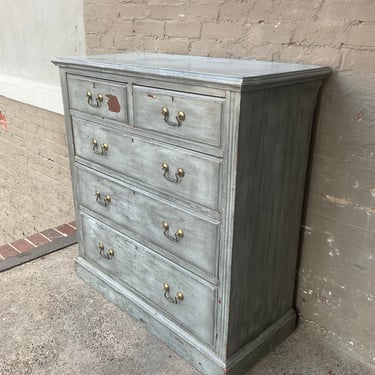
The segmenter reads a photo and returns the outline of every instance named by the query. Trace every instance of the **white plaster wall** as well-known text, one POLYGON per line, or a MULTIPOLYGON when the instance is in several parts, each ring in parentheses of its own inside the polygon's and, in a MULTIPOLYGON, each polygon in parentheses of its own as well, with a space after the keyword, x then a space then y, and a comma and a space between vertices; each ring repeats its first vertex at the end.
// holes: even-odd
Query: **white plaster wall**
POLYGON ((59 85, 58 69, 50 61, 53 56, 85 55, 85 41, 83 19, 83 7, 82 0, 18 0, 14 1, 0 0, 1 17, 0 26, 0 95, 62 114, 62 103, 59 85))

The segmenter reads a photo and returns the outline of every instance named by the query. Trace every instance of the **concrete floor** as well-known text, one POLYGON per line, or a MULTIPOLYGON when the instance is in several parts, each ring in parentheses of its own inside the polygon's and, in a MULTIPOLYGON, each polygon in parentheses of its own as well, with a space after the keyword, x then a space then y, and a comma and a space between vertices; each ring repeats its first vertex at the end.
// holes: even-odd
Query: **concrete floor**
MULTIPOLYGON (((77 246, 75 245, 0 274, 0 375, 24 375, 28 374, 47 375, 139 375, 163 374, 193 375, 197 372, 148 332, 138 323, 107 301, 74 275, 73 261, 77 254, 77 246)), ((375 374, 375 368, 371 369, 338 350, 330 341, 306 324, 302 324, 288 339, 254 367, 247 375, 265 375, 269 374, 286 375, 298 374, 315 375, 366 375, 375 374)))

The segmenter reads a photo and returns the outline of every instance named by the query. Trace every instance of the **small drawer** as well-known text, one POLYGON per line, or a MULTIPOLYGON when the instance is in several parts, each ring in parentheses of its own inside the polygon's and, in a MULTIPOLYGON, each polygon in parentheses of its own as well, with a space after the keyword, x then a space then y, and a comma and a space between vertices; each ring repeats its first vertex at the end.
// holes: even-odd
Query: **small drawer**
POLYGON ((225 98, 212 97, 203 95, 199 95, 140 86, 133 86, 134 118, 134 126, 156 132, 170 135, 174 137, 187 139, 219 147, 221 146, 222 109, 225 98))
POLYGON ((130 237, 136 238, 138 242, 143 239, 167 251, 175 257, 189 263, 199 270, 202 276, 207 276, 212 279, 216 273, 219 224, 201 218, 159 199, 140 190, 136 190, 114 182, 101 174, 94 173, 85 168, 77 167, 79 201, 81 205, 101 215, 123 227, 130 237))
POLYGON ((127 106, 127 85, 123 83, 105 81, 72 75, 67 76, 70 109, 76 110, 109 119, 125 123, 128 123, 127 106))
POLYGON ((86 215, 81 215, 82 221, 83 245, 81 249, 84 258, 98 265, 114 277, 129 285, 131 289, 139 293, 144 300, 164 311, 174 320, 183 326, 201 340, 211 344, 213 343, 214 310, 216 298, 216 288, 207 283, 201 281, 183 269, 166 260, 139 244, 120 234, 109 227, 86 215))
POLYGON ((118 130, 96 124, 77 118, 73 118, 73 127, 76 155, 82 158, 99 164, 109 171, 116 171, 136 180, 140 183, 162 192, 172 195, 180 200, 191 201, 213 210, 218 210, 219 200, 220 175, 222 160, 217 158, 194 152, 127 134, 118 130))

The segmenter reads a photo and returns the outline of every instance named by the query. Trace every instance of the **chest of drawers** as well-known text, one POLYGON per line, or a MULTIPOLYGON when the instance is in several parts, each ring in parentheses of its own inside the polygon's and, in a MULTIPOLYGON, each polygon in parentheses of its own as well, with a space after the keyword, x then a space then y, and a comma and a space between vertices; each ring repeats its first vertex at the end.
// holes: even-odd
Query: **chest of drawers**
POLYGON ((265 353, 287 336, 295 327, 293 304, 296 262, 305 176, 312 121, 319 89, 330 70, 324 67, 171 55, 135 53, 81 58, 60 58, 53 60, 60 68, 80 249, 76 265, 77 274, 112 301, 145 324, 147 328, 204 374, 241 374, 265 353))

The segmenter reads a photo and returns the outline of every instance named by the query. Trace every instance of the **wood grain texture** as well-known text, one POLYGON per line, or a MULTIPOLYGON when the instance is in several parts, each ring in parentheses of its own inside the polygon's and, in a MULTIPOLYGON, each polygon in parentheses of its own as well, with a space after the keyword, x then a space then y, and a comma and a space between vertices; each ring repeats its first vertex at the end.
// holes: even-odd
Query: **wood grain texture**
POLYGON ((102 165, 107 168, 109 175, 111 170, 115 170, 127 176, 151 187, 177 197, 183 200, 190 200, 211 209, 218 209, 219 197, 221 159, 216 158, 171 146, 124 133, 108 127, 74 118, 73 127, 76 155, 102 165), (163 176, 162 163, 167 163, 169 167, 168 175, 173 180, 178 168, 183 168, 185 173, 180 183, 168 182, 163 176), (92 139, 97 139, 99 152, 102 144, 106 143, 109 147, 108 151, 103 154, 93 152, 92 139))
POLYGON ((70 108, 125 123, 128 121, 127 97, 126 93, 127 85, 122 83, 103 81, 96 78, 87 78, 74 75, 68 75, 68 87, 70 108), (98 95, 103 95, 103 101, 97 101, 98 95), (88 98, 87 94, 89 91, 92 95, 91 99, 88 98))
POLYGON ((136 240, 147 245, 154 244, 160 248, 166 250, 175 256, 175 261, 182 259, 199 269, 201 276, 212 279, 216 277, 217 267, 219 222, 214 222, 203 217, 197 216, 193 211, 189 212, 166 201, 161 201, 158 197, 148 194, 137 188, 121 184, 117 181, 80 166, 77 170, 78 179, 79 201, 81 205, 121 226, 121 231, 136 240), (183 230, 184 236, 179 242, 172 241, 164 236, 163 221, 170 225, 170 235, 173 235, 179 229, 183 230), (107 205, 102 204, 104 195, 110 195, 112 201, 107 205), (101 191, 100 205, 96 200, 95 191, 101 191))
POLYGON ((150 87, 137 86, 133 86, 133 106, 134 122, 135 126, 161 133, 169 134, 175 137, 189 139, 195 141, 209 144, 217 147, 221 147, 222 106, 224 98, 211 97, 202 95, 195 95, 184 92, 162 90, 150 87), (168 120, 177 125, 176 116, 181 110, 185 115, 185 119, 181 122, 181 126, 173 126, 166 124, 160 110, 164 107, 168 108, 170 114, 168 120))
POLYGON ((292 307, 302 203, 313 112, 320 82, 313 82, 243 94, 242 99, 238 145, 238 154, 234 234, 232 257, 229 335, 228 356, 234 353, 292 307))
POLYGON ((216 296, 215 288, 189 274, 182 268, 177 266, 154 253, 143 246, 120 234, 109 227, 90 217, 82 214, 82 232, 85 239, 83 246, 84 257, 127 285, 126 286, 143 297, 147 303, 152 304, 160 309, 172 319, 176 321, 193 334, 210 345, 213 341, 213 328, 215 323, 213 319, 216 296), (177 303, 173 303, 164 298, 163 283, 168 283, 170 287, 170 295, 173 299, 178 292, 182 292, 184 296, 183 300, 177 303), (98 244, 102 242, 105 247, 105 254, 112 248, 114 256, 108 259, 100 254, 98 244))

